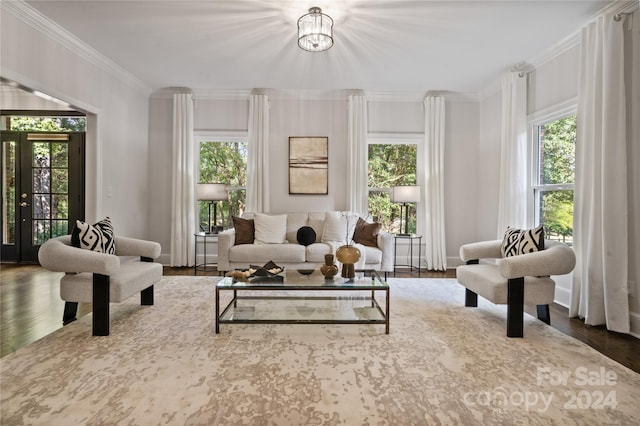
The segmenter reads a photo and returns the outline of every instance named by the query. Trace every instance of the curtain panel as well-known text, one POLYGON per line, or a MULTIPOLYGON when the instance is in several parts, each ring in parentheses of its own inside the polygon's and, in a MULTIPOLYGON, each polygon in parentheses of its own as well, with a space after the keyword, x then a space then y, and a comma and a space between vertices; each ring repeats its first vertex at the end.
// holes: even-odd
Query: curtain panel
POLYGON ((368 212, 368 172, 367 119, 367 101, 365 95, 350 95, 348 98, 348 156, 347 163, 348 167, 347 204, 348 210, 365 216, 368 212))
POLYGON ((425 257, 427 269, 444 271, 447 267, 444 204, 444 173, 445 131, 445 99, 441 96, 427 96, 423 102, 425 111, 424 178, 422 185, 424 193, 425 216, 426 229, 425 234, 425 257))
POLYGON ((609 330, 629 334, 630 328, 628 293, 628 264, 629 260, 628 235, 627 150, 623 20, 617 22, 612 15, 604 15, 582 29, 577 117, 576 170, 574 202, 574 245, 577 261, 573 276, 570 316, 584 318, 586 324, 593 325, 605 324, 609 330))
POLYGON ((527 170, 527 75, 520 72, 511 72, 502 79, 502 113, 501 136, 501 156, 497 237, 501 240, 508 225, 517 228, 527 228, 527 170))
POLYGON ((171 224, 171 247, 170 262, 171 266, 193 266, 195 259, 194 235, 196 230, 195 172, 194 168, 195 160, 195 150, 193 134, 193 97, 191 93, 173 94, 173 150, 172 173, 172 201, 171 224))
POLYGON ((250 98, 249 120, 248 127, 248 146, 247 169, 246 204, 246 212, 268 212, 270 208, 269 202, 270 198, 269 185, 269 109, 268 96, 263 94, 253 93, 250 98))

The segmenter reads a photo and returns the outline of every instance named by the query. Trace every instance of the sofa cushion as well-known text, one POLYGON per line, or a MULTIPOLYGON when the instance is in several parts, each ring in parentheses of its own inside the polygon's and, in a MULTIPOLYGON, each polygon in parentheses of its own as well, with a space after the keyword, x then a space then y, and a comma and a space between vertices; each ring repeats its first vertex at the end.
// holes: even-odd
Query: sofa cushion
POLYGON ((304 226, 298 229, 296 236, 296 239, 298 243, 304 246, 308 246, 314 243, 316 239, 316 234, 313 228, 308 226, 304 226))
POLYGON ((76 219, 76 224, 71 235, 71 244, 75 247, 103 253, 112 254, 116 252, 113 227, 109 217, 106 218, 92 225, 76 219))
POLYGON ((324 258, 325 255, 333 252, 331 245, 323 243, 315 243, 306 247, 306 262, 320 263, 324 264, 325 259, 324 258))
POLYGON ((260 213, 255 213, 254 215, 255 237, 254 244, 281 244, 286 242, 287 218, 287 214, 279 215, 271 215, 260 213))
POLYGON ((254 235, 255 231, 253 219, 245 219, 237 217, 232 217, 235 231, 235 245, 248 244, 253 244, 255 238, 254 235))
POLYGON ((325 223, 326 212, 313 212, 309 214, 308 221, 308 225, 312 227, 316 233, 316 242, 321 242, 324 230, 324 221, 325 223))
POLYGON ((284 263, 300 263, 305 262, 305 251, 306 247, 298 244, 283 243, 278 245, 270 244, 251 244, 235 246, 231 247, 229 251, 229 259, 231 262, 244 263, 250 263, 254 264, 265 263, 271 260, 279 264, 284 263))
POLYGON ((297 233, 300 228, 308 225, 308 213, 287 213, 287 222, 286 239, 289 243, 293 243, 297 242, 297 233))
POLYGON ((323 232, 321 240, 323 242, 339 242, 345 244, 352 242, 356 222, 358 217, 356 215, 348 214, 344 214, 341 212, 327 212, 325 219, 323 232))
POLYGON ((353 238, 354 242, 361 244, 365 246, 373 247, 377 247, 377 236, 380 230, 382 225, 379 223, 369 223, 359 217, 356 224, 353 238))

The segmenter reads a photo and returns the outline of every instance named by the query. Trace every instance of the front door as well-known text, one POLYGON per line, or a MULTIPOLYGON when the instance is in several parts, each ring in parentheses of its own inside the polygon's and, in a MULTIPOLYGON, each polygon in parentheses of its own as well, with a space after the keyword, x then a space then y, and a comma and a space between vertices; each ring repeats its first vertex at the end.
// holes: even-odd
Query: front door
POLYGON ((36 262, 38 249, 49 238, 69 234, 75 223, 75 219, 84 219, 84 132, 49 133, 43 132, 6 132, 2 131, 2 248, 1 257, 3 261, 36 262))

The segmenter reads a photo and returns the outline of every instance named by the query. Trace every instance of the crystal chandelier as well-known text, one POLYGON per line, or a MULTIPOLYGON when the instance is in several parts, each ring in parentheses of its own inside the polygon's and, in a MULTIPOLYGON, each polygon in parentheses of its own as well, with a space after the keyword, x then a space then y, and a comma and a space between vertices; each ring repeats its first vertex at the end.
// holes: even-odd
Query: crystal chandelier
POLYGON ((300 17, 298 21, 298 46, 304 50, 314 52, 318 52, 327 50, 333 46, 333 39, 332 35, 333 19, 327 15, 322 13, 321 7, 312 7, 307 14, 300 17))

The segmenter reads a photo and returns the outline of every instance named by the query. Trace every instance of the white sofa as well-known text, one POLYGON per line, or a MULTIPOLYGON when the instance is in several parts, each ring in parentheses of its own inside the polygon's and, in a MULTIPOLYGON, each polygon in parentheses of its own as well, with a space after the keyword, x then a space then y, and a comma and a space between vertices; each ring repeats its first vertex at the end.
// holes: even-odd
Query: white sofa
MULTIPOLYGON (((218 237, 218 270, 224 272, 236 269, 244 269, 252 265, 262 265, 269 261, 273 261, 278 265, 290 269, 315 269, 324 264, 325 254, 335 253, 336 249, 343 244, 346 237, 341 241, 323 238, 328 236, 325 230, 325 219, 331 216, 332 225, 337 215, 344 216, 341 212, 314 212, 310 213, 275 213, 267 216, 277 216, 286 215, 286 234, 284 242, 265 244, 255 240, 253 244, 236 244, 236 230, 232 228, 220 233, 218 237), (297 240, 297 235, 299 228, 309 226, 315 231, 316 237, 315 242, 306 246, 301 244, 297 240)), ((360 249, 361 255, 359 262, 355 265, 356 269, 370 269, 385 273, 393 271, 394 255, 394 239, 392 234, 380 230, 376 238, 378 247, 353 244, 360 249)), ((349 214, 348 228, 354 228, 358 217, 354 214, 349 214)), ((252 219, 257 216, 253 214, 244 214, 243 219, 252 219)), ((347 231, 350 239, 353 234, 347 231)))

